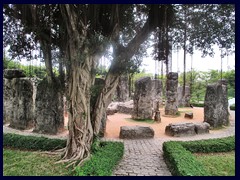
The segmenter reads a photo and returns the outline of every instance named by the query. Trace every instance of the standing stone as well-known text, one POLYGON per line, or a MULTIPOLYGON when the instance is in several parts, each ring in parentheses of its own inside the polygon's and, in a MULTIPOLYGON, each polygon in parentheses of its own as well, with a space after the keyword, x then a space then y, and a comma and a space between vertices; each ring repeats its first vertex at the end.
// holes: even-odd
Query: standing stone
POLYGON ((152 80, 152 95, 153 109, 155 110, 157 107, 157 103, 159 103, 159 105, 162 104, 162 91, 163 85, 161 80, 159 79, 156 79, 152 80))
POLYGON ((11 80, 12 94, 12 99, 13 97, 12 104, 13 117, 10 120, 10 127, 22 130, 32 128, 34 124, 33 123, 34 114, 33 111, 33 88, 31 80, 28 79, 30 78, 14 78, 11 80))
POLYGON ((136 81, 135 84, 134 102, 133 112, 132 117, 134 119, 152 119, 153 114, 152 91, 152 81, 150 77, 143 77, 136 81))
POLYGON ((48 84, 47 80, 45 79, 39 83, 37 87, 37 91, 35 103, 36 107, 35 106, 35 111, 36 123, 34 131, 35 132, 46 134, 55 134, 64 128, 63 106, 63 96, 60 90, 60 88, 59 83, 55 82, 52 85, 48 84))
POLYGON ((191 98, 190 94, 190 90, 189 86, 185 86, 185 94, 186 95, 182 96, 183 88, 183 86, 179 86, 177 89, 178 95, 178 107, 180 106, 185 107, 189 107, 190 105, 190 98, 191 98))
POLYGON ((12 118, 13 118, 13 91, 11 81, 10 79, 3 78, 3 124, 8 123, 9 123, 12 118))
POLYGON ((119 80, 119 82, 116 89, 116 101, 120 102, 124 102, 129 100, 129 89, 128 76, 126 75, 122 75, 119 80))
POLYGON ((176 115, 177 111, 178 113, 177 100, 177 96, 178 78, 178 74, 173 72, 171 72, 167 75, 166 88, 166 100, 165 111, 165 115, 176 115))
POLYGON ((225 80, 223 80, 211 85, 209 85, 207 86, 206 95, 205 93, 204 112, 204 122, 205 122, 209 123, 211 127, 216 128, 216 127, 220 127, 223 125, 227 125, 229 124, 228 109, 227 89, 227 81, 225 80))

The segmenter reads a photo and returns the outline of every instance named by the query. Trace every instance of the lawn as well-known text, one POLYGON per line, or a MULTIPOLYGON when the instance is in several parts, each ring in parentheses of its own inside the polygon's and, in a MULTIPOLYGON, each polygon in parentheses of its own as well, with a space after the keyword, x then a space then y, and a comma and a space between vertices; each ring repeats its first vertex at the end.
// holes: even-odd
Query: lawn
POLYGON ((197 160, 201 162, 205 167, 206 170, 213 176, 235 176, 235 151, 230 151, 232 152, 222 153, 199 153, 193 154, 196 156, 197 160))
POLYGON ((3 149, 3 175, 6 176, 67 176, 71 175, 71 170, 66 168, 65 167, 64 165, 60 164, 54 164, 60 157, 56 155, 49 155, 38 152, 14 150, 10 149, 3 149))

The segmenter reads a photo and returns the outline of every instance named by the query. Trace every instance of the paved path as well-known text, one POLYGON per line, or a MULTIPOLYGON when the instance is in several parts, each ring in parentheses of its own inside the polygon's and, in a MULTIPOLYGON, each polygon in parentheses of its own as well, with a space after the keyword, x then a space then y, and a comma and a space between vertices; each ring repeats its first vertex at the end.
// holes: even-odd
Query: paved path
MULTIPOLYGON (((223 130, 213 131, 209 134, 198 135, 189 137, 170 137, 158 138, 139 140, 129 140, 111 139, 107 139, 103 138, 102 140, 109 141, 120 141, 124 143, 124 154, 123 158, 118 165, 114 171, 113 175, 116 176, 172 176, 168 169, 164 161, 163 156, 162 146, 163 142, 171 140, 178 141, 190 141, 203 139, 218 138, 226 137, 235 135, 235 111, 230 112, 232 121, 230 121, 231 125, 223 130)), ((25 135, 29 135, 44 136, 52 138, 59 138, 58 135, 54 136, 42 135, 30 132, 25 132, 13 129, 3 125, 3 131, 6 132, 16 133, 25 135)), ((66 138, 66 136, 62 136, 61 138, 66 138)))

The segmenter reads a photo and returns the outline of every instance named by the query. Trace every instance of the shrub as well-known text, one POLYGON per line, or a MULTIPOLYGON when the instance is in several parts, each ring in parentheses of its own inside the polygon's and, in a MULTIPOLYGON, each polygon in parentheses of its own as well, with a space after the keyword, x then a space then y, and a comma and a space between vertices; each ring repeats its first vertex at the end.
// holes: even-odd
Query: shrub
POLYGON ((195 157, 191 154, 191 152, 186 150, 180 143, 172 141, 168 142, 164 142, 163 145, 164 158, 169 169, 174 176, 205 176, 209 175, 202 165, 202 164, 197 161, 195 157))
POLYGON ((227 152, 235 150, 235 136, 233 136, 229 137, 216 139, 200 140, 196 141, 180 142, 179 143, 185 148, 189 151, 193 153, 202 152, 202 153, 219 152, 227 152))
POLYGON ((32 150, 41 150, 45 151, 54 150, 58 149, 63 148, 66 146, 66 140, 60 139, 52 139, 44 137, 29 136, 25 136, 16 134, 4 133, 3 136, 3 146, 6 147, 21 149, 32 150))
POLYGON ((230 110, 234 110, 235 112, 235 104, 234 104, 230 106, 230 110))
POLYGON ((123 156, 124 148, 123 143, 119 142, 100 142, 100 144, 98 145, 94 144, 94 149, 93 147, 94 152, 90 159, 85 162, 82 166, 78 166, 76 169, 76 175, 79 176, 109 176, 111 175, 114 168, 119 161, 122 157, 123 156), (96 149, 96 146, 100 146, 98 147, 96 149))
POLYGON ((192 103, 193 106, 198 107, 204 107, 204 103, 192 103))

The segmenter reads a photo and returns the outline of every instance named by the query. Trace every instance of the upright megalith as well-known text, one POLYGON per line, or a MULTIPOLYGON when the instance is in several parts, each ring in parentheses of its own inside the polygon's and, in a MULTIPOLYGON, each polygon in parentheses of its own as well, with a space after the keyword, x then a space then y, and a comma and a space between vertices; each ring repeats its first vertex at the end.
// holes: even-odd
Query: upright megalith
POLYGON ((162 93, 163 85, 161 80, 159 79, 153 79, 152 82, 152 97, 153 109, 156 110, 157 106, 158 103, 159 107, 162 103, 162 93))
POLYGON ((32 94, 33 92, 33 88, 32 83, 30 79, 25 77, 25 75, 22 70, 16 69, 5 69, 3 73, 4 77, 3 79, 4 87, 3 86, 4 94, 4 101, 3 114, 4 116, 3 121, 4 123, 8 122, 10 123, 10 127, 22 130, 31 128, 33 125, 33 98, 32 94))
POLYGON ((47 80, 45 79, 38 84, 37 88, 35 104, 35 129, 32 131, 45 134, 56 134, 64 128, 63 105, 63 96, 61 90, 60 83, 54 80, 52 84, 49 84, 47 80))
POLYGON ((177 89, 178 95, 178 106, 189 107, 190 105, 190 100, 191 96, 190 94, 190 90, 189 86, 185 86, 185 93, 183 97, 183 86, 179 86, 177 89))
POLYGON ((121 102, 125 102, 129 100, 129 88, 128 77, 127 75, 123 75, 121 76, 120 76, 118 84, 116 90, 116 101, 121 102))
POLYGON ((13 118, 13 88, 12 90, 11 80, 6 78, 3 78, 3 124, 8 123, 9 123, 12 118, 13 118))
POLYGON ((133 109, 132 118, 135 119, 152 119, 154 114, 154 111, 156 111, 157 103, 161 103, 162 87, 162 81, 160 80, 153 80, 149 77, 144 77, 142 78, 141 78, 135 82, 135 91, 133 101, 133 109))
POLYGON ((177 100, 178 94, 177 95, 178 79, 178 73, 170 72, 171 73, 167 74, 166 89, 166 98, 165 111, 165 115, 176 115, 176 114, 178 111, 178 104, 177 100))
POLYGON ((142 78, 141 78, 135 82, 135 88, 134 99, 133 97, 134 104, 132 118, 135 119, 152 119, 153 115, 153 111, 152 92, 152 81, 150 77, 144 77, 142 78))
POLYGON ((206 122, 210 124, 210 126, 216 128, 216 127, 220 127, 223 125, 227 125, 229 124, 228 109, 227 87, 227 81, 225 80, 221 80, 214 84, 212 84, 207 86, 205 97, 204 106, 204 122, 206 122))

